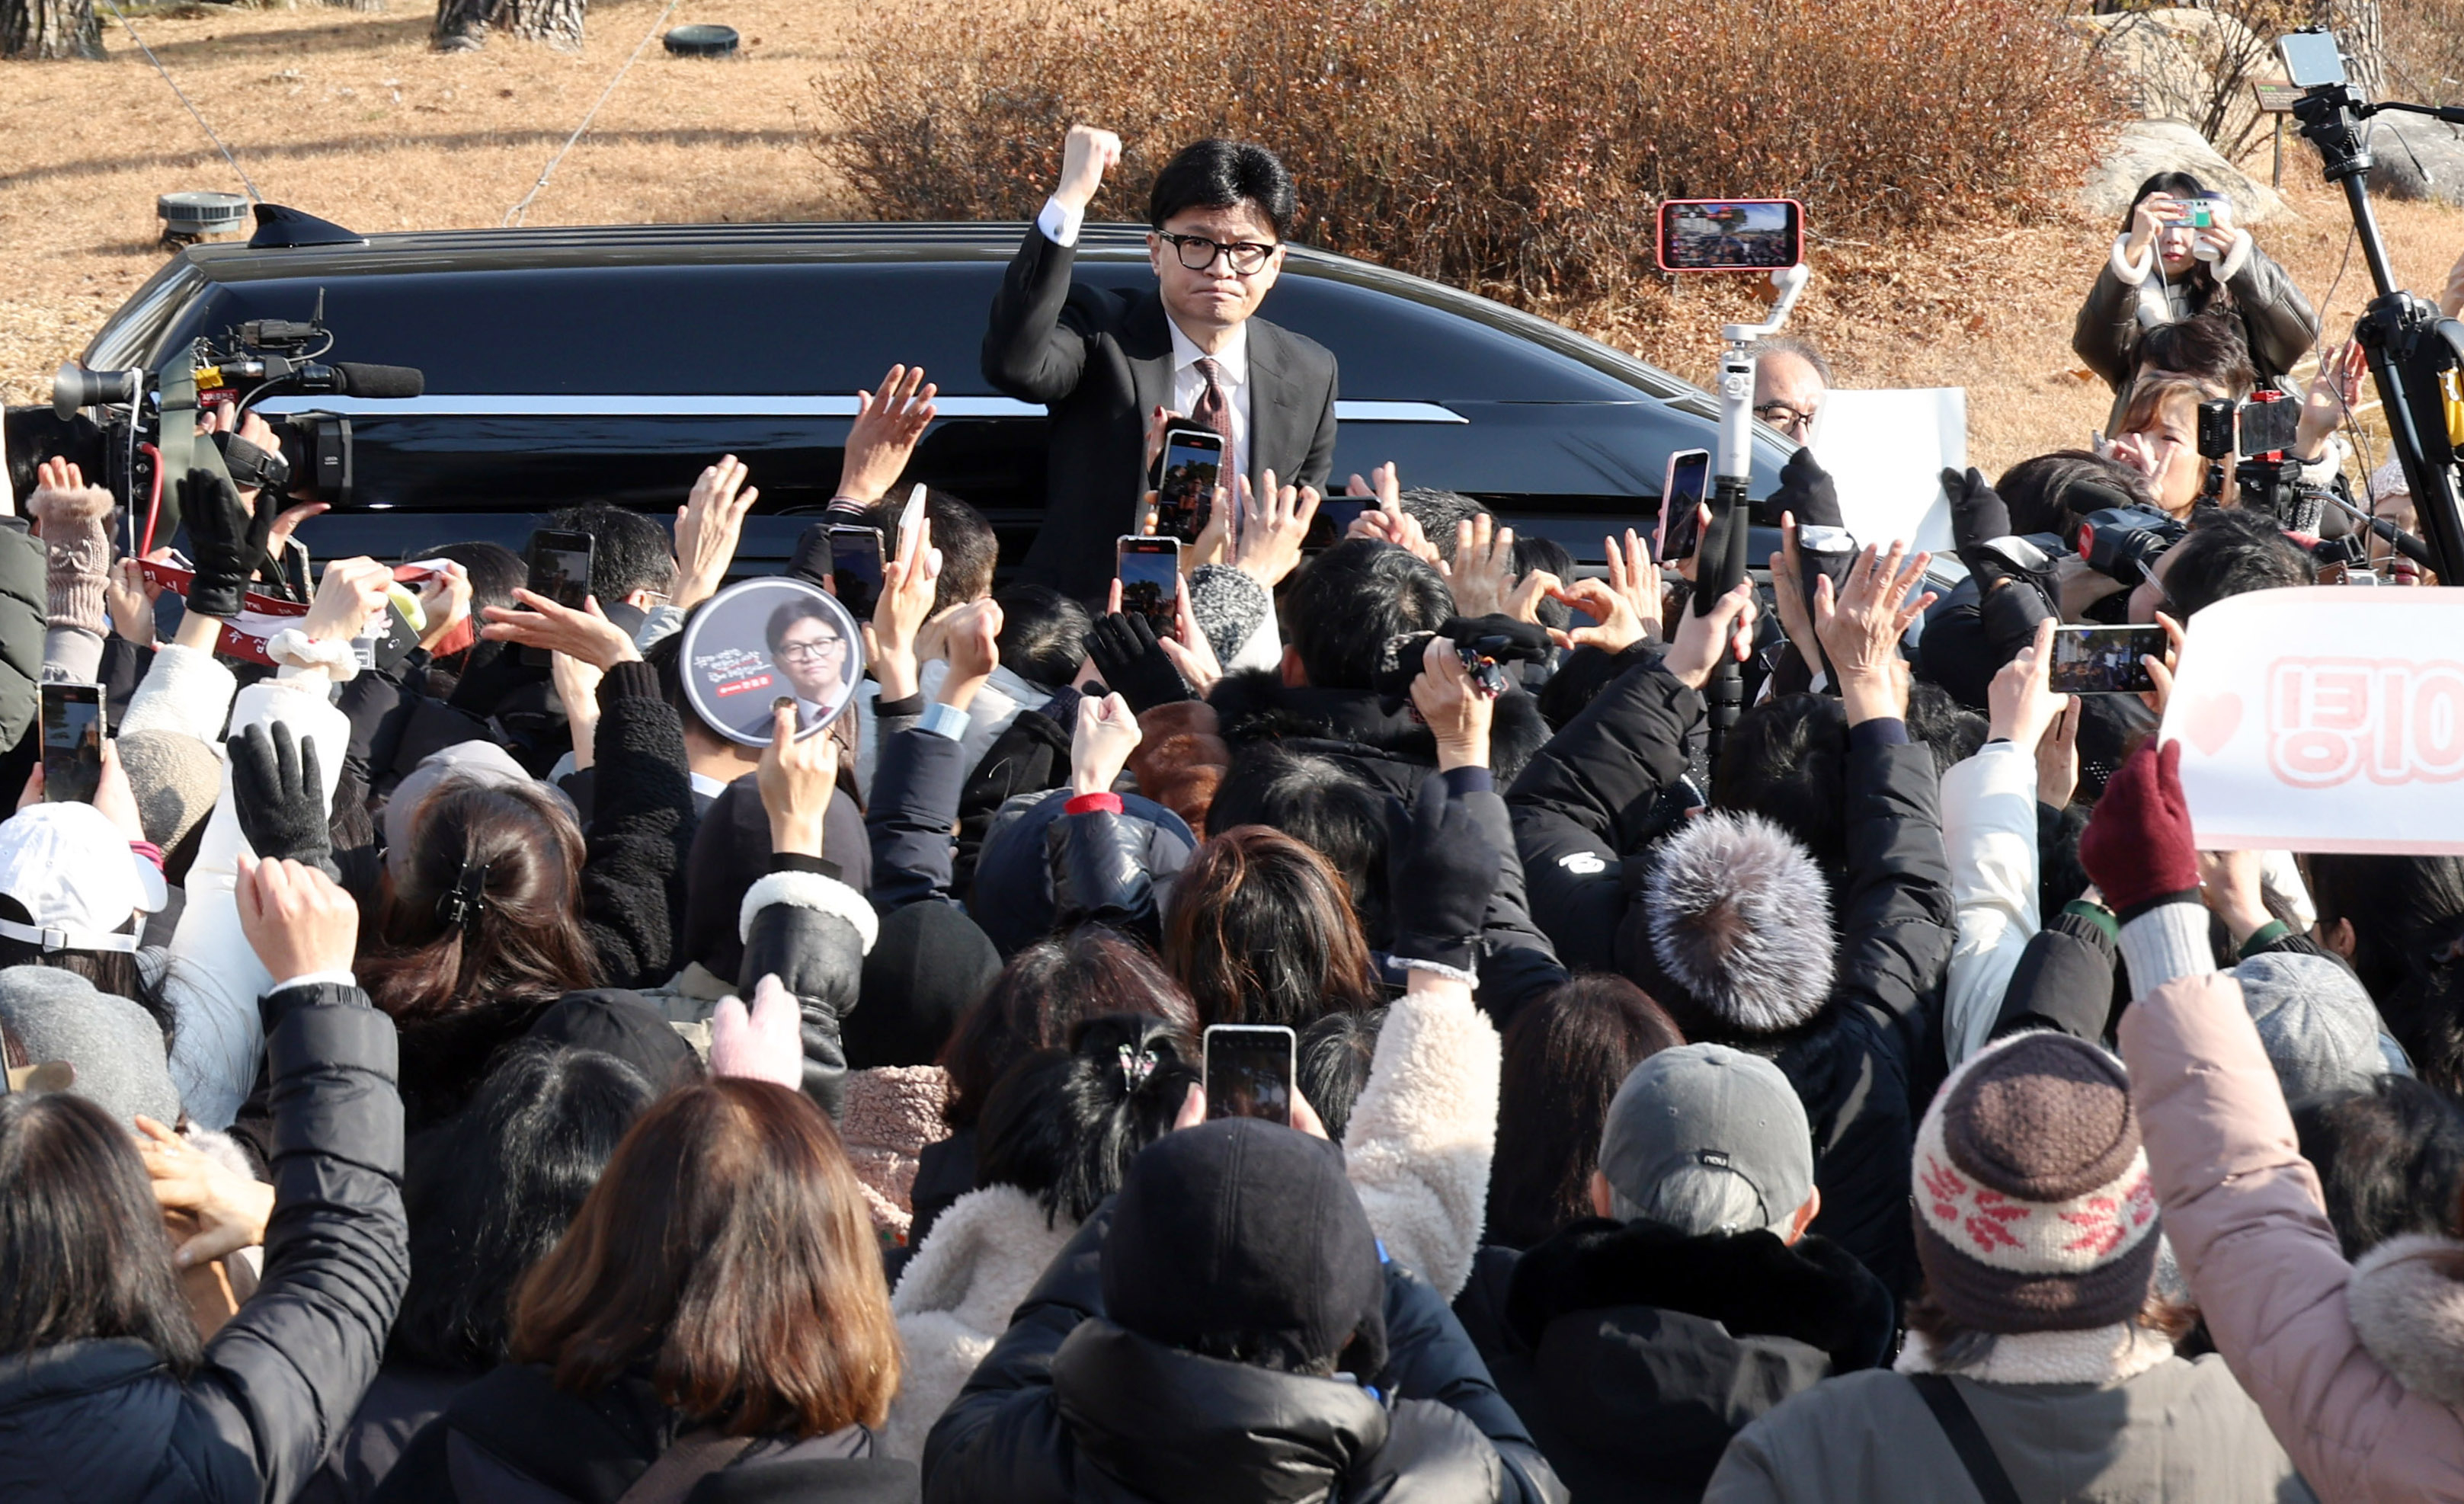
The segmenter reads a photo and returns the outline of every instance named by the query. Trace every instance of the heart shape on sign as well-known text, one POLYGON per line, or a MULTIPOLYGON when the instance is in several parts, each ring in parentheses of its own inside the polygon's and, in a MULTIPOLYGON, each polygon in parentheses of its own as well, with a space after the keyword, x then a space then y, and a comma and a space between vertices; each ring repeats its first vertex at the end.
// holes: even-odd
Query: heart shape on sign
POLYGON ((2204 697, 2189 707, 2184 721, 2188 740, 2206 756, 2215 757, 2235 734, 2243 718, 2243 702, 2237 694, 2228 693, 2204 697))

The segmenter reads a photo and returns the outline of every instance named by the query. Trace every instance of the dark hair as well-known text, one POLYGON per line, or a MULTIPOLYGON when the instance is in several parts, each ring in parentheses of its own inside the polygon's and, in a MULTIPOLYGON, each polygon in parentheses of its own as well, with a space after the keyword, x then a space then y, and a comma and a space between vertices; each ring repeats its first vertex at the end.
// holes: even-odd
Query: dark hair
POLYGON ((2080 519, 2094 511, 2112 508, 2156 509, 2156 498, 2145 476, 2125 463, 2082 450, 2065 450, 2024 459, 2004 472, 1993 487, 2007 506, 2014 534, 2050 533, 2062 537, 2066 548, 2073 540, 2080 519))
POLYGON ((75 1341, 134 1338, 182 1379, 197 1368, 202 1346, 192 1316, 172 1270, 172 1242, 129 1129, 94 1102, 73 1093, 0 1095, 0 1275, 10 1294, 0 1304, 0 1357, 16 1357, 75 1341))
POLYGON ((1372 1008, 1384 1000, 1374 964, 1340 875, 1314 850, 1265 826, 1241 826, 1216 833, 1196 849, 1175 882, 1164 922, 1162 953, 1166 964, 1188 990, 1201 1025, 1246 1024, 1305 1028, 1330 1010, 1372 1008))
POLYGON ((406 562, 443 559, 462 564, 472 587, 471 612, 475 618, 487 607, 513 608, 515 589, 524 586, 529 576, 525 560, 513 550, 494 542, 469 541, 418 550, 406 556, 406 562))
MULTIPOLYGON (((774 659, 780 652, 785 633, 801 621, 817 620, 834 626, 834 618, 824 602, 801 593, 775 608, 767 619, 764 629, 764 641, 774 659)), ((831 634, 835 640, 839 635, 834 629, 831 634)))
POLYGON ((109 462, 103 430, 81 410, 63 420, 48 403, 8 407, 0 423, 0 448, 4 448, 10 482, 21 507, 39 486, 39 464, 55 456, 76 463, 91 484, 101 484, 109 462))
POLYGON ((2301 1153, 2319 1176, 2327 1211, 2346 1259, 2350 1261, 2405 1233, 2451 1233, 2460 1188, 2464 1186, 2464 1119, 2453 1102, 2428 1084, 2410 1077, 2383 1075, 2366 1092, 2306 1102, 2292 1110, 2301 1153))
POLYGON ((586 1396, 645 1366, 658 1399, 692 1426, 714 1425, 729 1436, 824 1435, 856 1423, 879 1427, 897 1389, 902 1362, 879 1252, 856 1179, 829 1119, 804 1094, 768 1082, 726 1078, 678 1089, 652 1106, 625 1138, 562 1240, 526 1277, 515 1303, 513 1357, 551 1366, 558 1388, 586 1396))
POLYGON ((2156 422, 2164 408, 2177 397, 2189 396, 2193 405, 2226 395, 2220 387, 2193 377, 2184 376, 2150 376, 2138 380, 2132 387, 2124 406, 2120 431, 2123 434, 2145 431, 2148 425, 2156 422))
POLYGON ((1845 711, 1838 700, 1823 696, 1799 694, 1778 697, 1751 708, 1740 717, 1713 771, 1712 804, 1719 808, 1759 813, 1774 821, 1801 843, 1834 880, 1846 867, 1846 840, 1844 815, 1848 741, 1845 711))
MULTIPOLYGON (((162 1030, 166 1049, 175 1037, 176 1008, 166 990, 170 970, 150 980, 132 951, 45 950, 30 942, 0 937, 0 969, 22 965, 45 965, 85 978, 99 991, 128 999, 144 1010, 162 1030)), ((21 924, 32 924, 31 916, 18 899, 0 893, 0 918, 21 924)))
MULTIPOLYGON (((992 594, 999 553, 999 540, 991 525, 979 511, 958 497, 936 488, 926 489, 925 515, 931 524, 932 545, 942 553, 942 567, 936 581, 933 613, 937 613, 992 594)), ((881 531, 889 546, 894 549, 906 500, 904 494, 872 506, 862 520, 881 531)))
POLYGON ((1473 498, 1454 491, 1416 486, 1400 492, 1398 499, 1403 512, 1420 523, 1423 533, 1440 556, 1450 567, 1456 552, 1459 523, 1485 515, 1493 515, 1488 507, 1473 498))
POLYGON ((2307 882, 2321 924, 2343 919, 2351 924, 2355 950, 2350 962, 2364 985, 2383 1005, 2409 976, 2432 968, 2435 954, 2454 939, 2457 925, 2464 924, 2464 856, 2423 856, 2313 853, 2306 857, 2307 882))
POLYGON ((1288 171, 1272 152, 1261 145, 1210 137, 1191 144, 1176 154, 1157 174, 1150 190, 1149 224, 1160 231, 1172 217, 1189 209, 1228 209, 1248 201, 1265 216, 1279 241, 1287 236, 1298 205, 1295 188, 1288 171))
POLYGON ((594 541, 589 586, 592 594, 604 608, 638 589, 665 593, 672 587, 675 563, 669 530, 643 514, 605 501, 593 501, 557 510, 542 522, 544 528, 586 532, 594 541))
POLYGON ((2380 1008, 2388 1032, 2401 1044, 2421 1080, 2454 1100, 2464 1100, 2464 964, 2453 961, 2412 973, 2395 985, 2380 1008))
MULTIPOLYGON (((1903 1315, 1906 1329, 1925 1337, 1934 1370, 1948 1373, 1980 1366, 1991 1357, 2003 1335, 1969 1328, 1954 1317, 1935 1299, 1929 1288, 1923 1287, 1903 1304, 1903 1315)), ((2134 1325, 2175 1344, 2183 1342, 2198 1325, 2198 1312, 2194 1307, 2167 1299, 2155 1290, 2153 1282, 2143 1309, 2132 1318, 2134 1325)))
POLYGON ((1020 583, 993 595, 1003 615, 998 649, 1001 666, 1031 683, 1054 690, 1072 681, 1083 663, 1091 618, 1086 607, 1046 586, 1020 583))
POLYGON ((1454 610, 1447 584, 1431 565, 1399 547, 1373 539, 1349 539, 1337 543, 1299 570, 1282 601, 1290 641, 1311 686, 1323 689, 1372 689, 1392 638, 1436 630, 1454 610))
MULTIPOLYGON (((583 839, 569 813, 536 785, 494 785, 453 777, 437 785, 414 813, 407 852, 385 865, 371 935, 364 928, 358 975, 375 1004, 405 1027, 481 1016, 518 1020, 566 992, 599 984, 599 960, 580 922, 583 839), (452 921, 449 902, 467 871, 477 882, 482 907, 466 924, 452 921)), ((406 1097, 435 1092, 438 1101, 458 1101, 487 1064, 483 1058, 460 1058, 440 1039, 440 1049, 424 1055, 406 1038, 404 1082, 406 1097), (417 1080, 431 1066, 452 1079, 417 1080)))
POLYGON ((2225 395, 2236 399, 2250 395, 2258 381, 2242 323, 2226 309, 2211 307, 2192 318, 2159 324, 2139 334, 2131 361, 2135 372, 2160 372, 2191 377, 2221 388, 2225 395))
POLYGON ((651 1082, 628 1061, 599 1051, 525 1039, 503 1053, 471 1102, 437 1131, 412 1139, 403 1187, 409 1234, 410 1276, 389 1341, 389 1352, 434 1368, 481 1373, 507 1360, 511 1339, 510 1303, 520 1279, 558 1244, 627 1132, 659 1095, 651 1082))
MULTIPOLYGON (((2210 190, 2200 179, 2186 171, 2167 170, 2152 174, 2142 182, 2132 195, 2123 214, 2118 235, 2129 235, 2138 206, 2152 194, 2161 193, 2173 198, 2188 199, 2206 195, 2210 190)), ((2202 308, 2222 290, 2209 263, 2200 262, 2190 274, 2190 279, 2202 295, 2202 308)))
POLYGON ((1226 829, 1243 825, 1269 826, 1314 849, 1344 878, 1359 926, 1374 946, 1389 938, 1387 803, 1385 794, 1347 765, 1329 757, 1301 752, 1271 741, 1246 743, 1237 751, 1208 807, 1209 826, 1226 829))
POLYGON ((2316 583, 2316 564, 2306 552, 2292 542, 2273 520, 2245 510, 2209 508, 2196 513, 2187 535, 2173 548, 2162 581, 2167 612, 2184 623, 2198 611, 2230 596, 2270 588, 2309 586, 2316 583))
POLYGON ((1073 1028, 1067 1048, 1039 1051, 1014 1065, 989 1094, 977 1128, 977 1184, 1008 1184, 1037 1197, 1050 1227, 1063 1218, 1079 1224, 1117 1189, 1136 1153, 1171 1130, 1189 1089, 1200 1081, 1195 1044, 1170 1023, 1151 1015, 1125 1014, 1085 1019, 1073 1028))
MULTIPOLYGON (((1574 562, 1570 549, 1552 538, 1517 535, 1512 549, 1513 568, 1518 580, 1536 571, 1546 572, 1554 576, 1562 583, 1571 583, 1574 577, 1574 562)), ((1538 626, 1567 630, 1572 621, 1572 608, 1550 596, 1542 596, 1534 603, 1538 626)))
POLYGON ((1356 1011, 1341 1011, 1326 1014, 1302 1031, 1297 1042, 1296 1087, 1318 1116, 1330 1139, 1340 1144, 1348 1129, 1349 1119, 1369 1078, 1376 1044, 1390 1009, 1383 1006, 1356 1011))
POLYGON ((950 1083, 943 1117, 955 1130, 974 1127, 994 1086, 1016 1062, 1037 1050, 1061 1047, 1082 1020, 1100 1016, 1133 1014, 1158 1017, 1185 1034, 1195 1031, 1197 1009, 1179 984, 1143 946, 1098 925, 1083 925, 1066 936, 1041 940, 1011 957, 986 994, 961 1016, 940 1056, 950 1083))
POLYGON ((1520 1011, 1505 1033, 1495 1149, 1488 1193, 1486 1241, 1524 1250, 1544 1242, 1571 1223, 1594 1216, 1590 1189, 1611 1100, 1635 1067, 1654 1053, 1684 1043, 1677 1025, 1640 987, 1620 975, 1589 973, 1577 976, 1520 1011))
POLYGON ((1791 355, 1802 360, 1810 365, 1826 387, 1833 384, 1833 374, 1826 358, 1810 339, 1793 335, 1775 335, 1757 340, 1749 346, 1748 353, 1759 360, 1773 355, 1791 355))
POLYGON ((1959 704, 1945 688, 1923 679, 1910 683, 1904 726, 1911 741, 1925 744, 1932 754, 1938 778, 1981 749, 1991 730, 1986 718, 1959 704))

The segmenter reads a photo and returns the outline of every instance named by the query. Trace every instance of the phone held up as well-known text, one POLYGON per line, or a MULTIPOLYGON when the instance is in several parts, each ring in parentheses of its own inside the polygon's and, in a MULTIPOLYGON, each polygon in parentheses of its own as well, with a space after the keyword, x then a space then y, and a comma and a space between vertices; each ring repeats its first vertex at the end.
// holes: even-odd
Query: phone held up
POLYGON ((1700 507, 1709 493, 1710 454, 1705 448, 1677 451, 1669 459, 1655 542, 1656 562, 1665 564, 1692 557, 1699 545, 1700 507))
POLYGON ((1296 1034, 1290 1028, 1278 1026, 1219 1026, 1208 1027, 1203 1033, 1203 1080, 1209 1119, 1248 1116, 1290 1126, 1296 1073, 1296 1034))
POLYGON ((860 525, 833 525, 828 528, 833 587, 838 601, 860 622, 871 621, 884 586, 884 541, 878 528, 860 525))
POLYGON ((1175 538, 1122 535, 1116 541, 1116 575, 1121 586, 1121 608, 1124 614, 1143 616, 1158 638, 1172 636, 1177 625, 1180 542, 1175 538))
POLYGON ((1214 495, 1221 480, 1224 440, 1212 430, 1175 426, 1166 431, 1164 447, 1157 459, 1151 488, 1157 493, 1156 534, 1187 542, 1195 542, 1211 517, 1214 495))
POLYGON ((100 780, 104 714, 98 685, 48 682, 40 685, 40 695, 45 802, 93 803, 100 780))
POLYGON ((2056 628, 2047 687, 2055 693, 2087 695, 2149 693, 2156 687, 2144 659, 2162 658, 2169 643, 2162 626, 2060 626, 2056 628))
POLYGON ((1669 272, 1776 271, 1798 265, 1802 259, 1802 209, 1796 201, 1781 199, 1747 199, 1743 200, 1672 200, 1661 203, 1659 216, 1658 254, 1660 268, 1669 272))
MULTIPOLYGON (((574 610, 584 609, 589 595, 596 543, 591 534, 575 530, 540 529, 534 532, 529 544, 527 589, 574 610)), ((545 666, 552 656, 545 649, 523 648, 520 661, 531 666, 545 666)))

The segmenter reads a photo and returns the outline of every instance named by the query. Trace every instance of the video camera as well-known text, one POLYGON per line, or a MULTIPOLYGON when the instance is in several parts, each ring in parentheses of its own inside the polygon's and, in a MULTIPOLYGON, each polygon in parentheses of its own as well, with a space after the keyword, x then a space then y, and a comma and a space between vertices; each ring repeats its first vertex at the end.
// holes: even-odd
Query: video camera
POLYGON ((220 471, 241 488, 269 488, 290 498, 346 506, 353 491, 353 435, 348 415, 312 411, 272 420, 278 447, 269 452, 237 436, 238 419, 257 402, 274 395, 319 394, 383 399, 419 397, 425 388, 423 372, 411 367, 323 361, 336 341, 324 325, 322 292, 308 321, 260 319, 230 327, 218 341, 200 337, 151 372, 143 368, 93 371, 75 362, 63 364, 54 381, 53 410, 65 421, 85 409, 101 409, 109 469, 101 479, 127 509, 130 551, 140 552, 179 526, 177 486, 194 467, 220 471), (231 420, 208 443, 199 443, 198 422, 217 409, 231 420))
POLYGON ((2229 472, 2242 508, 2271 517, 2287 530, 2316 536, 2320 531, 2325 504, 2321 497, 2299 483, 2303 464, 2290 453, 2297 437, 2301 405, 2272 389, 2235 403, 2225 398, 2202 402, 2197 409, 2197 452, 2208 461, 2202 499, 2222 505, 2229 472))

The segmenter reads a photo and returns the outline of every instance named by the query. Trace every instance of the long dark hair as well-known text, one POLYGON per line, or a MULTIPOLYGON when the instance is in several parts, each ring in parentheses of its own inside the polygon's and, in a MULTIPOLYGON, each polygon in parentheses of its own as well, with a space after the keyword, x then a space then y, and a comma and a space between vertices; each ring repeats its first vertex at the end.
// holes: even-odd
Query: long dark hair
POLYGON ((1488 1241, 1516 1249, 1536 1246, 1572 1223, 1594 1215, 1590 1188, 1610 1102, 1631 1071, 1646 1057, 1684 1042, 1674 1021, 1640 988, 1621 975, 1585 973, 1521 1011, 1505 1034, 1497 1133, 1488 1197, 1488 1241))
POLYGON ((2316 1171, 2330 1221, 2348 1262, 2406 1232, 2447 1234, 2453 1226, 2459 1191, 2464 1188, 2464 1118, 2453 1101, 2427 1081, 2383 1074, 2367 1092, 2302 1103, 2292 1111, 2300 1151, 2316 1171))
POLYGON ((715 1425, 730 1436, 823 1435, 855 1423, 879 1426, 900 1382, 900 1352, 878 1250, 856 1179, 833 1127, 809 1096, 769 1082, 723 1079, 672 1091, 638 1121, 621 1144, 564 1237, 524 1281, 515 1305, 513 1357, 551 1366, 558 1388, 588 1396, 645 1364, 658 1398, 692 1425, 715 1425))
MULTIPOLYGON (((165 955, 162 972, 150 979, 132 951, 45 950, 30 942, 0 937, 0 969, 23 965, 45 965, 85 978, 98 991, 130 999, 151 1016, 162 1030, 166 1050, 175 1036, 175 1009, 165 986, 172 962, 165 955)), ((0 918, 22 923, 32 923, 27 911, 15 898, 0 894, 0 918)))
POLYGON ((2322 924, 2342 918, 2351 924, 2355 950, 2350 962, 2366 989, 2385 1006, 2407 978, 2430 970, 2448 947, 2464 935, 2464 856, 2348 855, 2319 853, 2307 857, 2308 884, 2322 924))
POLYGON ((1067 1049, 1039 1051, 1013 1067, 990 1093, 978 1125, 978 1183, 1012 1185, 1038 1197, 1050 1227, 1063 1217, 1079 1224, 1117 1189, 1136 1153, 1171 1130, 1189 1088, 1200 1081, 1197 1050, 1187 1035, 1160 1018, 1132 1014, 1088 1019, 1075 1028, 1067 1049))
POLYGON ((1375 1007, 1385 1000, 1346 885, 1326 858, 1306 845, 1265 826, 1241 826, 1217 832, 1198 848, 1175 883, 1163 933, 1162 957, 1197 1005, 1201 1025, 1282 1025, 1301 1030, 1329 1011, 1375 1007))
POLYGON ((404 1182, 412 1272, 390 1340, 390 1352, 431 1366, 468 1372, 483 1372, 508 1360, 511 1338, 510 1302, 522 1276, 559 1242, 627 1132, 658 1095, 650 1081, 628 1062, 600 1051, 526 1039, 504 1053, 471 1102, 438 1132, 415 1140, 404 1182))
MULTIPOLYGON (((2211 191, 2198 178, 2185 171, 2167 170, 2156 173, 2144 180, 2132 196, 2123 217, 2118 235, 2128 236, 2139 205, 2152 194, 2160 193, 2178 199, 2189 199, 2204 196, 2211 191)), ((2214 276, 2211 264, 2202 261, 2189 274, 2190 282, 2200 293, 2197 311, 2204 312, 2221 298, 2229 300, 2229 295, 2214 276)))
POLYGON ((1187 994, 1144 947, 1107 928, 1086 924, 1065 937, 1045 940, 1016 954, 1003 968, 988 992, 961 1016, 943 1051, 940 1062, 950 1077, 944 1118, 955 1130, 974 1127, 993 1088, 1013 1066, 1035 1051, 1064 1046, 1080 1021, 1104 1015, 1137 1014, 1159 1018, 1183 1034, 1195 1032, 1197 1013, 1187 994))
POLYGON ((179 1378, 191 1374, 200 1360, 201 1339, 173 1272, 171 1239, 128 1130, 94 1102, 71 1093, 0 1095, 0 1357, 26 1354, 72 1341, 129 1338, 142 1341, 179 1378))

